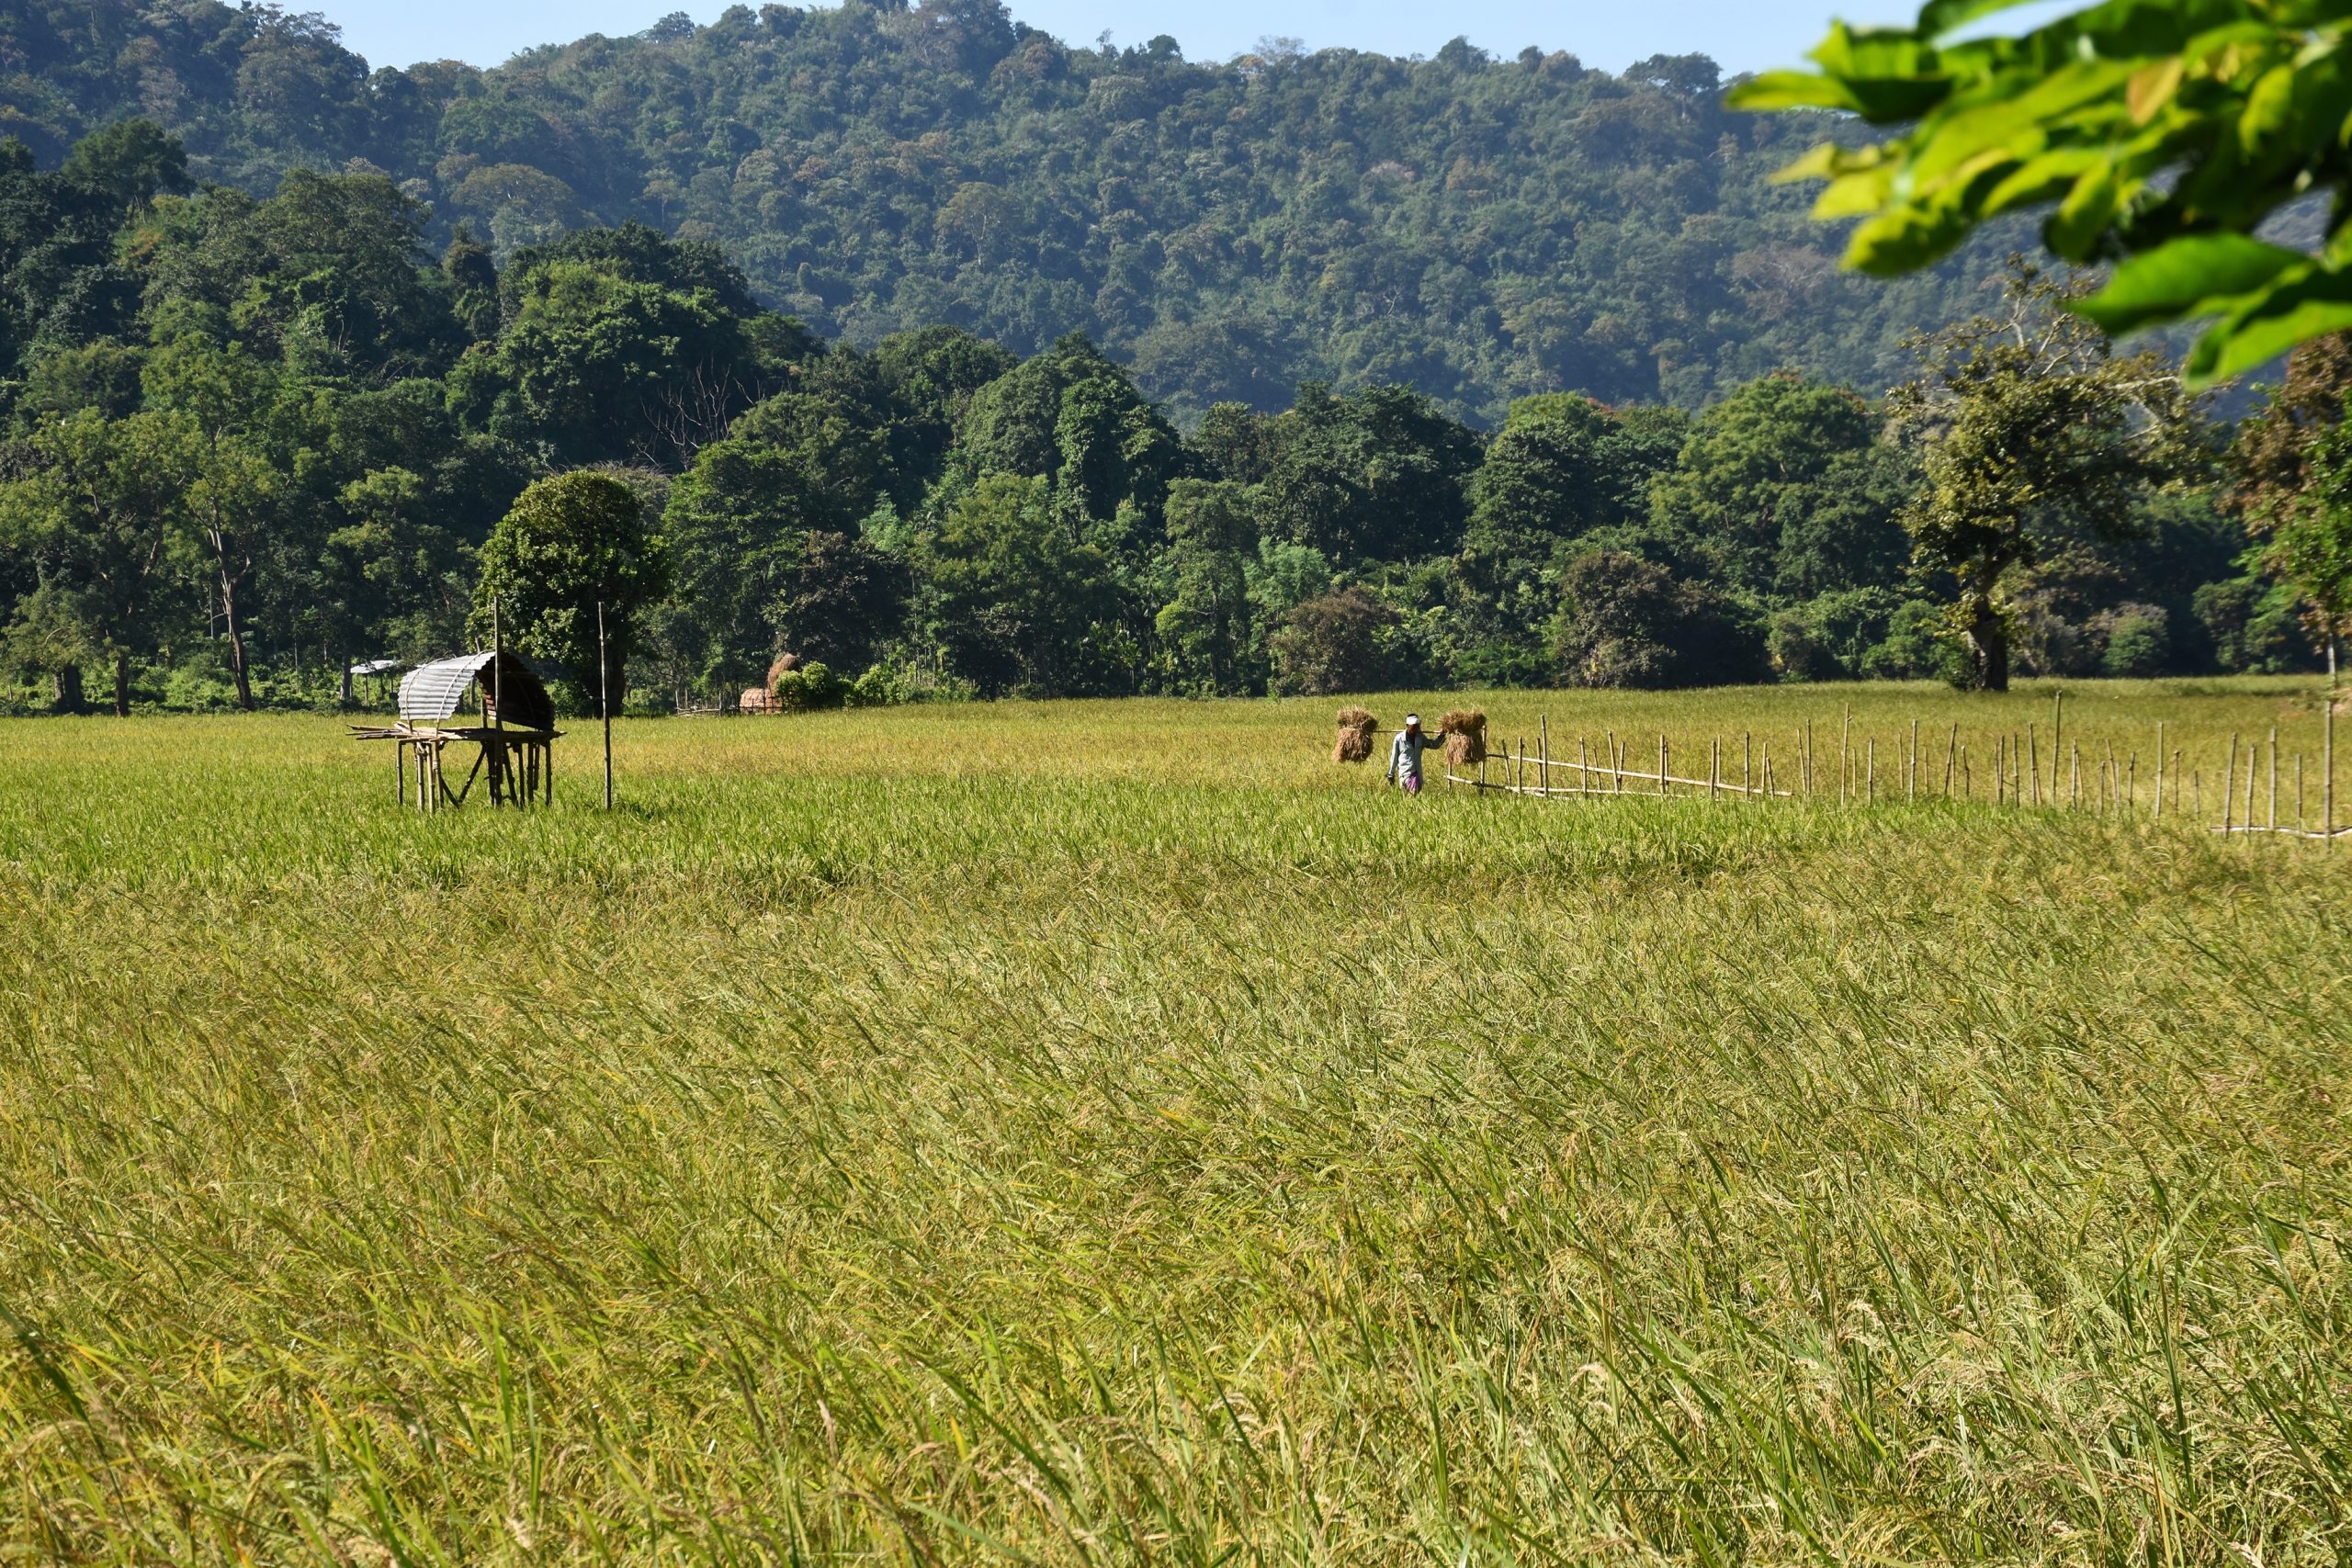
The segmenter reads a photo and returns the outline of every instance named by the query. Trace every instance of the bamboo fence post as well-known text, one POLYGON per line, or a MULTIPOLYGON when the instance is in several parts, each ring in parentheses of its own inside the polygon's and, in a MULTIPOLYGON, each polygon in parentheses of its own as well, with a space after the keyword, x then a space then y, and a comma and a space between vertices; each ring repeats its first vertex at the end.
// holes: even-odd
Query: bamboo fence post
POLYGON ((2051 791, 2053 806, 2057 795, 2057 773, 2063 749, 2063 690, 2053 693, 2053 717, 2052 739, 2053 755, 2051 791))
POLYGON ((2041 803, 2041 790, 2039 760, 2038 739, 2032 721, 2029 721, 2027 727, 2027 739, 2029 753, 2028 771, 2030 782, 2032 806, 2038 808, 2041 803))
POLYGON ((2104 741, 2106 772, 2103 783, 2103 809, 2111 810, 2115 808, 2120 789, 2121 777, 2114 754, 2111 739, 2104 741))
POLYGON ((2006 772, 2007 758, 2007 735, 2004 732, 1996 738, 1996 752, 1995 762, 1994 780, 1996 790, 1994 804, 1997 807, 2006 803, 2007 784, 2006 772))
POLYGON ((2258 748, 2250 742, 2248 748, 2245 800, 2245 829, 2249 836, 2249 844, 2254 829, 2255 802, 2254 797, 2256 772, 2258 748))
POLYGON ((2165 765, 2165 726, 2162 720, 2157 723, 2156 739, 2154 813, 2154 819, 2161 820, 2164 807, 2165 765))
POLYGON ((2268 828, 2275 831, 2278 826, 2278 743, 2277 728, 2274 723, 2268 729, 2267 765, 2268 777, 2267 819, 2268 828))
POLYGON ((1709 800, 1713 802, 1719 799, 1722 742, 1720 735, 1712 739, 1709 784, 1709 800))
POLYGON ((2332 852, 2334 838, 2334 796, 2333 735, 2337 662, 2335 638, 2331 635, 2328 649, 2328 670, 2329 681, 2326 703, 2324 712, 2323 781, 2323 836, 2325 846, 2332 852))
POLYGON ((1579 773, 1580 794, 1589 796, 1589 751, 1586 738, 1580 733, 1578 738, 1579 752, 1579 773))
POLYGON ((396 761, 396 802, 405 804, 407 789, 405 753, 405 744, 397 741, 393 750, 396 761))
POLYGON ((1915 716, 1911 723, 1910 738, 1906 773, 1906 804, 1916 804, 1917 788, 1918 742, 1919 720, 1915 716))
POLYGON ((1539 787, 1546 799, 1550 796, 1548 744, 1548 714, 1539 714, 1539 787))
POLYGON ((1659 793, 1663 795, 1670 793, 1668 785, 1668 744, 1666 735, 1661 732, 1658 744, 1658 763, 1659 793))
POLYGON ((2136 810, 2136 752, 2129 753, 2125 783, 2124 810, 2128 814, 2136 810))
POLYGON ((1840 767, 1840 781, 1839 802, 1841 806, 1847 804, 1849 795, 1850 775, 1849 767, 1849 739, 1851 714, 1850 701, 1844 705, 1844 713, 1841 724, 1839 763, 1840 767))
POLYGON ((613 810, 614 794, 611 741, 611 721, 608 689, 608 668, 604 606, 601 600, 598 604, 599 705, 603 733, 604 757, 604 799, 605 811, 613 810))
POLYGON ((2233 797, 2238 737, 2233 731, 2231 737, 2229 755, 2224 773, 2224 796, 2222 829, 2225 835, 2230 831, 2233 820, 2233 797))
POLYGON ((1944 794, 1947 800, 1951 799, 1954 779, 1954 773, 1959 749, 1957 735, 1959 725, 1955 722, 1951 727, 1948 742, 1947 761, 1944 783, 1944 794))
POLYGON ((2295 800, 2296 828, 2299 832, 2307 831, 2307 818, 2303 784, 2303 756, 2300 751, 2295 754, 2295 800))
POLYGON ((1867 776, 1867 789, 1866 803, 1875 804, 1875 736, 1866 738, 1867 776))
POLYGON ((1760 751, 1761 781, 1764 798, 1770 799, 1773 792, 1773 784, 1769 737, 1762 744, 1760 751))
POLYGON ((2069 750, 2069 809, 2079 809, 2081 803, 2081 776, 2079 743, 2074 743, 2069 750))
POLYGON ((1963 798, 1973 801, 1973 782, 1969 771, 1967 748, 1962 744, 1959 751, 1962 793, 1963 798))
POLYGON ((1752 797, 1755 792, 1754 784, 1752 732, 1743 730, 1743 794, 1752 797))
POLYGON ((1804 756, 1802 768, 1804 794, 1810 798, 1815 792, 1814 774, 1813 720, 1808 716, 1804 725, 1804 756))

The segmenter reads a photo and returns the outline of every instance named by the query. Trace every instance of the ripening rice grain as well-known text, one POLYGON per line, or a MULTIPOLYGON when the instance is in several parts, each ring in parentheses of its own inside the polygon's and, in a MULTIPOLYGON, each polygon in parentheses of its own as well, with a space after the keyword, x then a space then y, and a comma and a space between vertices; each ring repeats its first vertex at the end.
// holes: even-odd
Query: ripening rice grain
POLYGON ((1341 709, 1338 715, 1339 733, 1333 754, 1335 761, 1344 763, 1363 762, 1370 759, 1377 723, 1375 716, 1357 706, 1341 709))
POLYGON ((1444 753, 1449 766, 1476 766, 1485 761, 1487 755, 1485 737, 1486 716, 1483 712, 1456 710, 1446 713, 1441 720, 1440 729, 1445 740, 1444 753))

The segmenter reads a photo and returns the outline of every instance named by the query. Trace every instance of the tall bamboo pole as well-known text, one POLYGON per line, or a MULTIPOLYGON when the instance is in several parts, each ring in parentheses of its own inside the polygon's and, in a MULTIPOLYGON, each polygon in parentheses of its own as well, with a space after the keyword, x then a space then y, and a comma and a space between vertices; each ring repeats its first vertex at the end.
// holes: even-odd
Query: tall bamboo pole
POLYGON ((2233 732, 2231 736, 2228 760, 2224 771, 2224 796, 2222 829, 2225 835, 2230 831, 2233 822, 2234 776, 2239 737, 2233 732))
POLYGON ((2255 805, 2254 798, 2259 749, 2250 742, 2248 748, 2245 789, 2245 829, 2250 837, 2254 828, 2255 805))
POLYGON ((2161 820, 2164 809, 2165 769, 2165 757, 2164 723, 2160 720, 2157 725, 2156 739, 2154 815, 2154 819, 2161 820))
POLYGON ((2054 806, 2057 796, 2058 770, 2064 748, 2063 739, 2063 690, 2053 694, 2053 714, 2052 735, 2053 758, 2051 783, 2051 794, 2054 806))
POLYGON ((1839 761, 1840 764, 1839 801, 1841 806, 1847 804, 1849 794, 1850 774, 1849 764, 1849 741, 1851 716, 1851 705, 1849 701, 1845 705, 1841 727, 1839 761))
POLYGON ((2333 810, 2335 774, 2333 763, 2333 733, 2337 679, 2336 639, 2331 635, 2328 645, 2328 689, 2324 718, 2323 774, 2323 828, 2324 842, 2332 852, 2334 838, 2334 820, 2333 810))
POLYGON ((614 782, 608 684, 609 681, 605 605, 599 601, 597 606, 597 619, 599 666, 599 705, 603 734, 604 807, 608 812, 614 808, 614 782))

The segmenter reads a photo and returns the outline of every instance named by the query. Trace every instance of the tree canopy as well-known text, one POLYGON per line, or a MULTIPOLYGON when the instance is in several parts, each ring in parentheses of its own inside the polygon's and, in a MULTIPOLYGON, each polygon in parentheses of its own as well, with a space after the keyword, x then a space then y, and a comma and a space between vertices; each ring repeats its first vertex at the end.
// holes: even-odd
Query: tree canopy
POLYGON ((1739 85, 1730 99, 1738 107, 1834 109, 1903 133, 1854 145, 1826 141, 1783 173, 1827 180, 1814 210, 1824 219, 1860 220, 1847 244, 1849 265, 1892 276, 1935 263, 2001 216, 2041 208, 2044 243, 2072 263, 2117 262, 2109 281, 2074 307, 2111 333, 2186 318, 2218 318, 2198 340, 2186 367, 2198 385, 2256 368, 2306 340, 2352 326, 2352 278, 2343 243, 2352 230, 2346 128, 2352 126, 2352 16, 2333 0, 2104 1, 2011 35, 1981 36, 1969 26, 2021 0, 1928 0, 1912 28, 1836 28, 1812 55, 1819 71, 1771 73, 1739 85), (2266 231, 2275 219, 2309 236, 2307 244, 2266 231))

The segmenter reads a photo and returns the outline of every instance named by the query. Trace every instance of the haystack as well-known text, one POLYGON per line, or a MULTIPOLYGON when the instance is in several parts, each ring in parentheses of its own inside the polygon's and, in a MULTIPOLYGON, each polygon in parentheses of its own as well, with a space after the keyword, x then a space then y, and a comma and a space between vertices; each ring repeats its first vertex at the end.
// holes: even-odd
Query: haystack
POLYGON ((1354 706, 1339 711, 1339 733, 1333 754, 1335 762, 1358 763, 1369 761, 1373 753, 1374 735, 1377 726, 1376 718, 1368 711, 1354 706))
POLYGON ((1475 767, 1483 762, 1487 757, 1485 731, 1487 720, 1483 711, 1455 711, 1447 712, 1441 720, 1440 730, 1444 739, 1444 754, 1449 767, 1475 767))
POLYGON ((801 670, 807 661, 800 655, 787 652, 779 655, 773 662, 768 672, 766 685, 770 688, 775 687, 780 675, 801 670))

